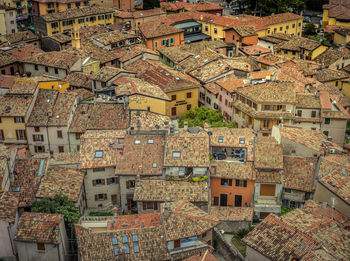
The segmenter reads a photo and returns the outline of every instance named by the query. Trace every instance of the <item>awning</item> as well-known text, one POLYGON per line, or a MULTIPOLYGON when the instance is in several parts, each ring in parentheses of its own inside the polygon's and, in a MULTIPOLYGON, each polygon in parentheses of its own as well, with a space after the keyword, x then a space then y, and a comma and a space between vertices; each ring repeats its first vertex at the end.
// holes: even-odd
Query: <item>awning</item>
POLYGON ((185 35, 184 39, 185 43, 199 41, 207 39, 210 39, 210 36, 205 34, 195 34, 193 35, 185 35))
POLYGON ((193 21, 189 22, 187 22, 179 24, 174 25, 174 27, 181 29, 189 28, 191 27, 200 26, 201 24, 197 22, 193 21))

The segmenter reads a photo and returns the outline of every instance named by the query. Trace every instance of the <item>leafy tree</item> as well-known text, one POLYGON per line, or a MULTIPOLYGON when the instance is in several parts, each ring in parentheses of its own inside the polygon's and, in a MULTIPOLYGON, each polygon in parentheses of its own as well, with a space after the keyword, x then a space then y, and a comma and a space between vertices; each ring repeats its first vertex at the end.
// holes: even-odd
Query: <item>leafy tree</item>
POLYGON ((292 10, 299 13, 301 11, 305 9, 305 4, 303 0, 259 0, 258 3, 258 9, 262 10, 263 14, 269 15, 273 13, 279 13, 288 12, 292 10))
POLYGON ((318 35, 315 35, 311 36, 305 36, 310 39, 321 43, 326 46, 330 46, 332 45, 329 41, 325 36, 318 35))
POLYGON ((316 33, 316 28, 314 23, 308 23, 308 25, 307 23, 305 27, 304 31, 305 29, 305 34, 308 35, 315 35, 316 33))
POLYGON ((75 206, 73 201, 66 196, 56 195, 53 199, 47 198, 40 200, 34 201, 32 205, 32 212, 48 213, 55 214, 60 214, 64 215, 64 219, 66 228, 69 236, 69 233, 72 237, 74 234, 74 225, 79 221, 80 215, 79 208, 75 206))
POLYGON ((159 8, 160 6, 160 0, 144 0, 143 3, 143 9, 146 10, 155 8, 159 8))
POLYGON ((295 208, 289 208, 285 206, 282 206, 281 209, 281 216, 286 214, 294 209, 295 208))
POLYGON ((220 111, 221 110, 215 110, 209 109, 203 106, 188 111, 183 115, 180 117, 179 122, 179 128, 183 128, 185 122, 187 121, 189 127, 196 126, 204 127, 204 123, 208 123, 211 127, 224 127, 235 128, 236 126, 237 125, 233 122, 229 123, 224 122, 224 119, 220 111))
POLYGON ((97 211, 93 211, 89 213, 89 216, 113 216, 113 213, 111 212, 103 212, 97 211))

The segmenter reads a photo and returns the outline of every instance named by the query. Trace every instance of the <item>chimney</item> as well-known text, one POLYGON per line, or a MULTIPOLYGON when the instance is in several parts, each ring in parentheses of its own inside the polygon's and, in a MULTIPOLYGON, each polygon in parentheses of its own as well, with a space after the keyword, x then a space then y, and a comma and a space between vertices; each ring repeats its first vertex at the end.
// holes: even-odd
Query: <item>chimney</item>
POLYGON ((188 122, 186 120, 184 123, 184 130, 187 131, 188 129, 188 122))
POLYGON ((322 202, 322 208, 325 209, 327 208, 327 202, 322 202))
POLYGON ((80 37, 79 30, 75 27, 77 26, 74 26, 71 32, 71 43, 73 48, 80 49, 80 37))
POLYGON ((119 208, 115 207, 113 209, 113 214, 114 218, 117 218, 118 216, 118 209, 119 208))
POLYGON ((238 56, 239 52, 239 46, 240 44, 237 40, 236 45, 236 56, 238 56))

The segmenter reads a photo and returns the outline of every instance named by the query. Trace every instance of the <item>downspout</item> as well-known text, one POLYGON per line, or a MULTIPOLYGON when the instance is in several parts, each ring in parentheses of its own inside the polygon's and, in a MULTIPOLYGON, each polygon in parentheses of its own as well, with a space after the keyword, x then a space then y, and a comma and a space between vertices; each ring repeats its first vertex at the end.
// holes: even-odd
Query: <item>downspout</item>
POLYGON ((59 243, 57 246, 57 249, 59 261, 61 261, 60 253, 59 248, 59 243))
MULTIPOLYGON (((14 256, 16 257, 16 255, 14 247, 12 240, 11 234, 10 231, 9 226, 7 226, 7 229, 9 237, 12 250, 14 256)), ((10 223, 9 224, 10 226, 10 223)))

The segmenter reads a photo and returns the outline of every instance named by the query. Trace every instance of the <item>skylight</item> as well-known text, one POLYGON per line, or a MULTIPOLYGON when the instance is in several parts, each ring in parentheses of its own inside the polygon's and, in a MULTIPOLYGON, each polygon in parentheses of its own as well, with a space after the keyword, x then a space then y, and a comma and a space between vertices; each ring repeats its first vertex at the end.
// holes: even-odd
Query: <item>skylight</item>
POLYGON ((157 163, 153 163, 152 166, 154 168, 158 167, 157 166, 157 163))
POLYGON ((117 245, 117 238, 113 237, 115 238, 112 238, 113 245, 117 245))
POLYGON ((122 239, 123 243, 128 243, 128 239, 127 236, 122 236, 122 239))
POLYGON ((149 144, 154 144, 154 140, 152 139, 150 139, 146 142, 149 144))
POLYGON ((15 192, 19 192, 20 190, 20 186, 15 186, 13 190, 15 192))
POLYGON ((240 138, 239 142, 240 140, 240 144, 245 144, 245 138, 240 138))
POLYGON ((141 144, 141 140, 135 140, 135 142, 133 143, 137 144, 141 144))
POLYGON ((139 253, 139 247, 138 243, 134 243, 134 251, 135 253, 139 253))
POLYGON ((219 136, 218 138, 218 142, 221 143, 223 143, 224 137, 223 136, 219 136))
POLYGON ((118 250, 120 249, 116 248, 114 250, 116 257, 118 254, 118 250))
POLYGON ((181 154, 181 152, 179 151, 173 151, 172 153, 172 157, 175 158, 180 158, 181 154))
POLYGON ((103 156, 103 150, 96 150, 94 156, 96 158, 102 158, 103 156))
POLYGON ((133 238, 133 242, 138 242, 138 236, 137 235, 133 235, 132 238, 133 238))

